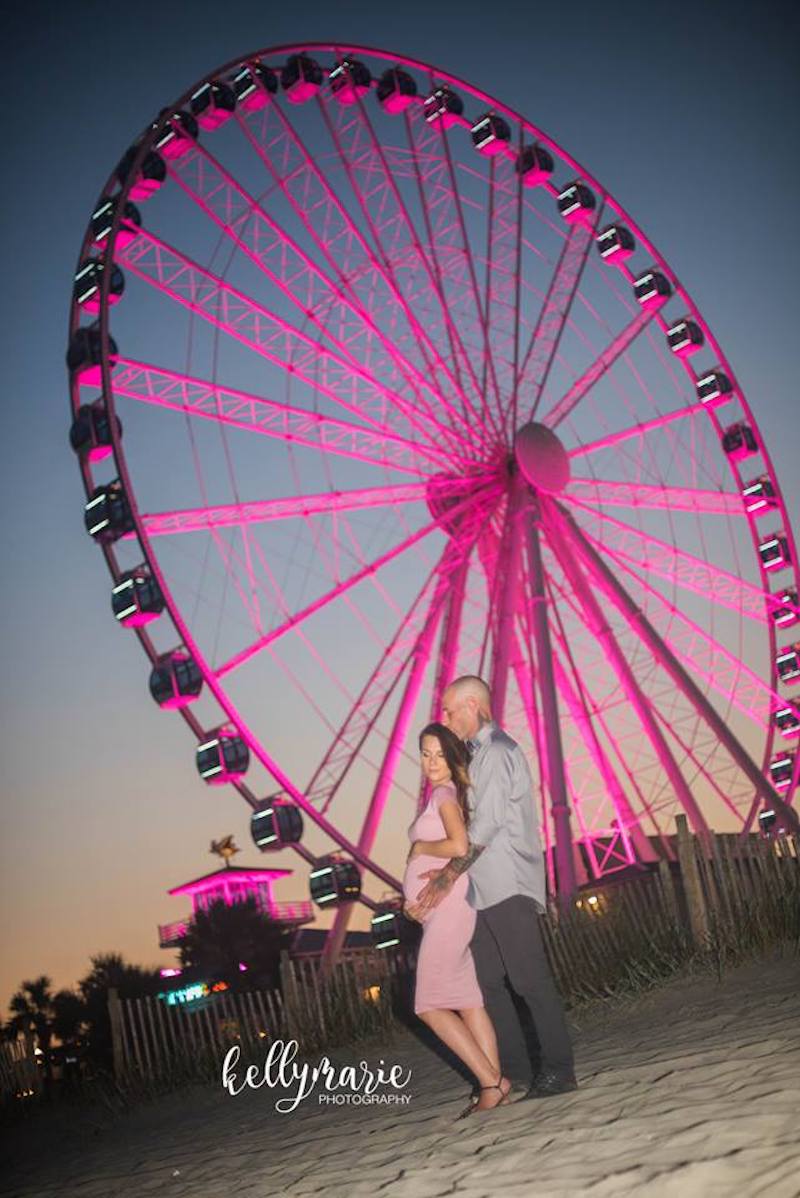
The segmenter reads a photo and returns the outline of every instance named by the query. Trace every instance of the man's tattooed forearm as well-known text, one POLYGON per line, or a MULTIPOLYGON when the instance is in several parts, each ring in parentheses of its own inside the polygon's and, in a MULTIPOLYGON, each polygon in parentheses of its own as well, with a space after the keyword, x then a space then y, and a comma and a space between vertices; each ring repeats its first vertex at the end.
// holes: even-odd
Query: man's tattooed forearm
POLYGON ((484 850, 484 846, 470 842, 468 850, 464 856, 452 858, 446 868, 450 872, 452 877, 456 877, 468 870, 478 857, 484 850))

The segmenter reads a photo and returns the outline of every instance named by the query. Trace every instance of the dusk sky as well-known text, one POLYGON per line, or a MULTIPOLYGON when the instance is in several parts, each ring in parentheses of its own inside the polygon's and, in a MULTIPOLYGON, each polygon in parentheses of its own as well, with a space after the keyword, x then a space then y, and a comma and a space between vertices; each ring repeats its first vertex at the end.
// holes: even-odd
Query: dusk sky
POLYGON ((210 839, 235 832, 243 863, 298 868, 298 877, 277 888, 277 898, 306 898, 305 865, 287 854, 266 863, 248 845, 246 808, 234 792, 206 789, 195 774, 191 736, 177 716, 159 711, 147 692, 147 662, 134 637, 117 627, 109 609, 109 573, 82 526, 83 491, 77 463, 68 445, 69 403, 64 357, 72 277, 86 223, 107 174, 149 119, 217 65, 279 43, 340 39, 414 56, 464 78, 527 116, 597 177, 630 212, 686 286, 732 362, 771 453, 794 523, 800 497, 800 427, 797 419, 798 237, 798 7, 794 3, 628 2, 545 4, 425 2, 279 5, 244 1, 122 5, 87 1, 33 3, 6 7, 4 252, 7 269, 2 327, 6 418, 2 446, 4 600, 2 761, 3 933, 0 1008, 24 979, 48 973, 57 987, 73 985, 89 968, 89 954, 116 950, 142 965, 165 964, 172 956, 157 949, 157 925, 181 917, 186 908, 166 890, 216 867, 207 852, 210 839))

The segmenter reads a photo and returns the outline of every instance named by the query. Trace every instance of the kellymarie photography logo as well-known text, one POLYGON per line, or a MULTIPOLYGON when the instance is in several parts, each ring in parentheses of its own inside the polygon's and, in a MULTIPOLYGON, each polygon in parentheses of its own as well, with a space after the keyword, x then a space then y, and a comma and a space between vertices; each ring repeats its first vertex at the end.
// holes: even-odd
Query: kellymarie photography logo
POLYGON ((377 1067, 372 1067, 363 1059, 356 1065, 336 1066, 324 1055, 315 1066, 295 1062, 299 1049, 298 1041, 276 1039, 271 1045, 262 1065, 252 1063, 245 1066, 243 1077, 237 1070, 241 1053, 240 1046, 234 1044, 227 1052, 222 1065, 222 1086, 234 1097, 246 1088, 259 1089, 263 1086, 292 1092, 275 1100, 275 1109, 280 1113, 290 1113, 315 1092, 319 1105, 408 1105, 411 1095, 398 1093, 410 1083, 412 1073, 410 1069, 403 1076, 403 1068, 399 1063, 386 1067, 382 1058, 377 1067), (379 1092, 380 1087, 389 1087, 392 1093, 379 1092))

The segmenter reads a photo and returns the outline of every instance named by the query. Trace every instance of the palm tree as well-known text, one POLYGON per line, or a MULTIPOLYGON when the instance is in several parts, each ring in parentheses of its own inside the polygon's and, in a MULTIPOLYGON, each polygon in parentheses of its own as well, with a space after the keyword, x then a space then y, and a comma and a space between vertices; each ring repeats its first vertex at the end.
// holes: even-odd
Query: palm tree
POLYGON ((51 979, 44 974, 37 979, 23 981, 20 988, 12 997, 9 1003, 11 1014, 5 1029, 6 1034, 14 1037, 20 1034, 25 1035, 27 1055, 32 1056, 35 1043, 42 1052, 46 1079, 51 1081, 51 1063, 49 1057, 49 1047, 53 1032, 54 1006, 54 998, 51 989, 51 979))
POLYGON ((210 982, 225 981, 233 989, 274 986, 278 984, 280 953, 288 944, 288 932, 259 909, 253 897, 231 905, 218 900, 206 910, 197 910, 180 943, 181 964, 192 975, 210 982), (247 966, 246 972, 240 971, 240 963, 247 966))
POLYGON ((108 1010, 108 993, 111 988, 115 988, 120 998, 133 998, 156 994, 164 985, 157 969, 149 969, 125 962, 121 954, 112 952, 90 956, 91 970, 77 985, 83 999, 86 1021, 89 1025, 89 1054, 96 1063, 108 1069, 112 1068, 113 1056, 110 1022, 108 1010))
POLYGON ((86 1001, 73 990, 63 989, 56 993, 53 999, 53 1032, 64 1043, 80 1039, 86 1034, 88 1022, 88 1013, 86 1001))

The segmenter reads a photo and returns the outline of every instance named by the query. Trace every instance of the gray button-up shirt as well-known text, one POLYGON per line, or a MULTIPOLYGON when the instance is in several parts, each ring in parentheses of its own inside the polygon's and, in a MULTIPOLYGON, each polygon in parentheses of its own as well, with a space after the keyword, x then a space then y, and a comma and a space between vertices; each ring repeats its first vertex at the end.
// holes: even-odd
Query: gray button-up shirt
POLYGON ((474 844, 484 846, 484 850, 469 869, 468 901, 475 909, 484 909, 517 894, 531 896, 543 912, 545 908, 545 874, 531 774, 523 752, 517 743, 493 722, 487 722, 468 745, 473 751, 470 767, 470 787, 468 802, 470 812, 469 839, 474 844))

